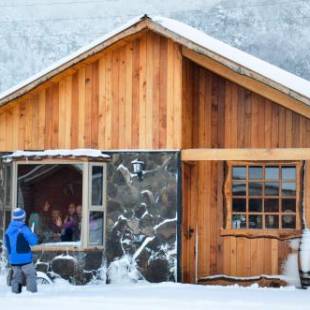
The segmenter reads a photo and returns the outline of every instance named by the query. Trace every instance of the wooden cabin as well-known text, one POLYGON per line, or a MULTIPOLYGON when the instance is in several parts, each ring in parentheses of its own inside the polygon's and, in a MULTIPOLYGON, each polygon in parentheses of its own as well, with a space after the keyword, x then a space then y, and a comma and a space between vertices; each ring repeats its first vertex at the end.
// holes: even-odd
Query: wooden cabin
POLYGON ((0 150, 3 154, 1 203, 4 229, 8 223, 11 209, 19 205, 33 214, 33 224, 46 212, 53 218, 70 211, 67 207, 71 202, 80 218, 80 236, 63 241, 63 227, 49 239, 34 249, 38 257, 38 269, 48 272, 52 270, 71 280, 69 260, 61 260, 61 253, 69 253, 73 256, 83 252, 90 261, 84 261, 82 270, 75 278, 75 283, 84 283, 96 276, 93 269, 100 269, 104 264, 113 283, 113 269, 125 265, 135 269, 140 276, 155 282, 171 280, 183 282, 217 284, 257 282, 261 285, 280 285, 292 282, 286 266, 289 259, 295 267, 295 281, 298 276, 298 244, 304 230, 310 223, 310 134, 310 83, 294 75, 216 40, 201 32, 179 22, 165 18, 142 16, 132 21, 22 83, 0 95, 0 150))

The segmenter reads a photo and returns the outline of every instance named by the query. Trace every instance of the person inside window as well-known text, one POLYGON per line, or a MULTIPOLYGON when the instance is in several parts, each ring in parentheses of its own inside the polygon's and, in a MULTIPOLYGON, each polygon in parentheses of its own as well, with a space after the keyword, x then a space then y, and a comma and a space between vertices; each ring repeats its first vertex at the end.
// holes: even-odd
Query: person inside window
POLYGON ((57 242, 61 240, 62 225, 63 225, 62 221, 61 214, 60 210, 54 209, 51 212, 51 220, 49 225, 49 229, 50 229, 52 234, 51 239, 52 239, 51 241, 57 242))
POLYGON ((31 228, 39 237, 39 239, 40 243, 47 242, 48 242, 51 236, 51 231, 49 227, 50 219, 50 203, 47 201, 45 201, 41 208, 42 209, 38 212, 34 212, 30 215, 28 223, 31 228))
POLYGON ((74 203, 70 203, 68 207, 67 214, 64 220, 63 227, 63 232, 61 238, 62 241, 74 241, 74 237, 77 232, 78 228, 78 217, 76 213, 76 208, 74 203))

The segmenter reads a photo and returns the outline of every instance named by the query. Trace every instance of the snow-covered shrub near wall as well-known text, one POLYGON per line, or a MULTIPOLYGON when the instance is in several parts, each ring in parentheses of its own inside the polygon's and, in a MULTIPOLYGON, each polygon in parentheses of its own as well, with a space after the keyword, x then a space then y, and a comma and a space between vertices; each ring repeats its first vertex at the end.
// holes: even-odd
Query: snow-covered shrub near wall
POLYGON ((299 247, 300 239, 291 239, 289 243, 292 253, 289 254, 286 259, 282 266, 282 275, 284 276, 284 280, 290 285, 292 285, 296 287, 300 287, 300 281, 298 265, 298 251, 299 247))
POLYGON ((143 280, 143 277, 137 268, 136 263, 133 257, 128 255, 124 255, 123 257, 114 261, 110 264, 108 269, 107 272, 107 278, 109 283, 114 284, 118 284, 135 283, 139 281, 139 280, 143 280))
POLYGON ((290 241, 290 248, 292 249, 292 253, 288 255, 288 256, 282 267, 282 273, 288 283, 297 287, 301 286, 300 270, 303 274, 302 278, 303 277, 310 272, 310 231, 307 227, 303 230, 302 239, 294 239, 290 241))
POLYGON ((301 271, 305 273, 306 273, 310 272, 310 230, 308 229, 304 229, 301 241, 300 248, 300 263, 301 271))
POLYGON ((4 275, 5 273, 6 275, 7 265, 7 259, 5 253, 4 247, 2 245, 0 241, 1 254, 0 252, 0 276, 4 275))

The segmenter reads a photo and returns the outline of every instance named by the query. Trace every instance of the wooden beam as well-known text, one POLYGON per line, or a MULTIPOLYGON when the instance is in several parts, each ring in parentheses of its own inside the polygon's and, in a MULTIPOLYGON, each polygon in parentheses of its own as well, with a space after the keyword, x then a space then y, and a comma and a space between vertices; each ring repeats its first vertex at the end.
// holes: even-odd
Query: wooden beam
POLYGON ((235 71, 229 67, 224 65, 217 61, 205 55, 200 54, 188 48, 184 47, 183 46, 182 51, 183 56, 189 59, 199 65, 229 80, 249 90, 262 96, 279 104, 284 107, 296 112, 310 119, 310 106, 303 102, 296 99, 292 98, 288 90, 284 88, 280 90, 276 89, 271 86, 267 85, 268 81, 259 81, 246 75, 240 73, 235 71))
POLYGON ((181 157, 182 161, 209 161, 240 160, 246 161, 261 160, 271 160, 275 161, 280 160, 310 160, 310 148, 277 148, 267 149, 263 148, 243 149, 233 149, 229 148, 223 149, 212 149, 203 148, 199 149, 185 149, 181 151, 181 157))

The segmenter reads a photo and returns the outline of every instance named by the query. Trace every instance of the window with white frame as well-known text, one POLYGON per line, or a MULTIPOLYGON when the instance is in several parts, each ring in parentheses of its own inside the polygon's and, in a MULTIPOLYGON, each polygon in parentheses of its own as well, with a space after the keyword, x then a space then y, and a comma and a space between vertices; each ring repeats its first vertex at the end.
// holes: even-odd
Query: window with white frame
POLYGON ((103 245, 104 241, 105 214, 103 206, 104 205, 105 189, 104 185, 105 181, 105 172, 103 164, 100 166, 95 164, 91 164, 89 171, 90 175, 89 190, 89 206, 88 221, 88 244, 92 246, 103 245))
POLYGON ((24 208, 27 214, 27 223, 33 231, 37 233, 41 245, 48 246, 68 246, 83 247, 104 246, 105 213, 106 205, 106 164, 101 162, 73 161, 62 162, 56 161, 43 161, 37 162, 17 161, 12 163, 13 167, 12 180, 12 202, 10 206, 24 208))

